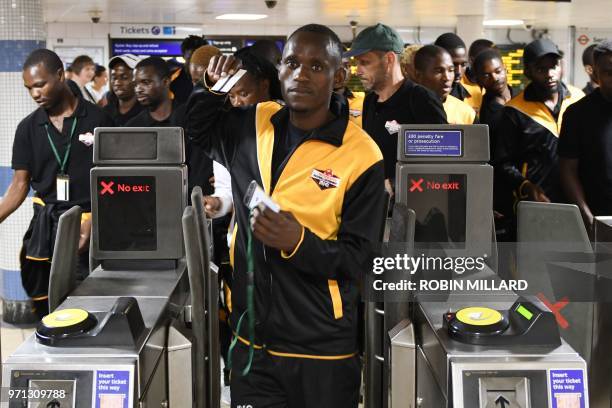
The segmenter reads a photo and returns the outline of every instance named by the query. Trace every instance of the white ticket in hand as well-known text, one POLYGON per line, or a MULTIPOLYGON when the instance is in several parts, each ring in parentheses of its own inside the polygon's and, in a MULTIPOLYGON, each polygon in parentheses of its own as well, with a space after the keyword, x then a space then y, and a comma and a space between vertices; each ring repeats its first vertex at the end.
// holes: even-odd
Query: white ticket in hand
POLYGON ((211 89, 212 91, 222 93, 228 93, 236 84, 246 73, 247 71, 243 69, 239 69, 235 74, 219 80, 211 89))
POLYGON ((258 184, 254 179, 248 186, 246 194, 244 198, 244 202, 251 211, 261 203, 262 203, 268 208, 273 211, 277 213, 280 211, 280 206, 270 198, 258 184))

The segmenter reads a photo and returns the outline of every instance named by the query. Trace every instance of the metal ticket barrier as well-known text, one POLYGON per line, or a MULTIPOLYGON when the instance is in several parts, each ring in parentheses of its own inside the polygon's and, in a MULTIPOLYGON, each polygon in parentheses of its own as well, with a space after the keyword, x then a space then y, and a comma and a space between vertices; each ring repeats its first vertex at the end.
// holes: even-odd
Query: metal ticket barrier
POLYGON ((594 226, 595 249, 600 259, 596 266, 597 282, 596 297, 598 301, 594 306, 592 325, 590 334, 591 338, 591 348, 588 361, 592 408, 612 407, 612 380, 610 376, 612 369, 612 362, 609 351, 612 340, 612 299, 610 295, 612 291, 612 270, 610 261, 612 253, 612 216, 607 216, 595 217, 594 226))
POLYGON ((560 325, 562 337, 585 359, 588 369, 590 407, 596 408, 610 408, 612 401, 612 382, 609 374, 612 367, 612 360, 609 356, 609 346, 612 341, 612 277, 610 272, 612 248, 612 217, 595 217, 593 229, 593 243, 589 238, 578 207, 574 205, 550 203, 525 203, 519 205, 519 272, 529 273, 536 270, 549 272, 539 276, 539 296, 555 308, 560 325), (539 247, 532 251, 533 243, 538 243, 539 247))
MULTIPOLYGON (((468 282, 489 282, 492 287, 502 281, 495 273, 496 262, 493 258, 472 273, 452 274, 453 288, 440 293, 417 292, 414 298, 408 297, 409 306, 404 314, 385 313, 387 345, 384 357, 388 363, 388 388, 384 388, 383 402, 394 408, 415 407, 478 408, 517 407, 527 408, 560 407, 589 407, 586 362, 560 337, 554 314, 537 298, 519 296, 511 290, 501 289, 491 293, 485 286, 475 286, 470 297, 461 289, 468 282)), ((414 232, 412 241, 415 248, 427 243, 443 243, 442 251, 448 258, 475 257, 495 254, 492 212, 492 190, 493 170, 489 165, 488 130, 486 126, 424 125, 401 126, 396 173, 396 201, 414 211, 414 232)), ((390 308, 385 301, 385 312, 390 308)), ((410 225, 410 216, 404 220, 410 225)))
MULTIPOLYGON (((187 170, 185 164, 184 141, 182 128, 96 128, 94 143, 94 167, 91 171, 92 227, 90 253, 92 273, 75 289, 76 245, 80 212, 75 209, 63 214, 55 247, 49 290, 51 307, 56 309, 42 320, 35 333, 21 345, 3 366, 3 407, 93 407, 97 408, 166 407, 214 407, 220 404, 206 401, 211 391, 211 384, 194 387, 191 380, 194 371, 203 367, 196 362, 210 355, 195 355, 192 351, 191 314, 200 316, 206 312, 189 307, 190 282, 187 271, 181 219, 186 206, 187 170)), ((194 253, 202 258, 198 274, 209 274, 208 236, 199 229, 197 236, 184 237, 190 242, 197 241, 201 248, 194 253)), ((214 297, 214 284, 204 289, 200 283, 199 292, 214 297)), ((200 331, 199 345, 211 329, 208 322, 207 329, 200 331)), ((204 308, 202 298, 195 308, 204 308)), ((210 279, 199 276, 201 282, 210 279)))
POLYGON ((195 396, 193 408, 218 408, 220 404, 220 360, 219 325, 218 317, 219 313, 218 302, 219 294, 218 269, 210 260, 212 253, 212 249, 208 243, 211 241, 202 199, 203 195, 200 187, 195 187, 191 196, 192 206, 186 207, 182 220, 191 293, 191 306, 190 310, 193 333, 193 362, 194 366, 193 377, 195 396))

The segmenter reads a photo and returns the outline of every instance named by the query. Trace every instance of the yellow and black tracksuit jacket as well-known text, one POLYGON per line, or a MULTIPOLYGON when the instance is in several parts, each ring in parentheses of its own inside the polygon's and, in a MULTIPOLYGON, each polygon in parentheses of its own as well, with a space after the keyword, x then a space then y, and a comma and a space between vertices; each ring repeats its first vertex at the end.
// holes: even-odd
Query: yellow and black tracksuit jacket
POLYGON ((521 188, 524 182, 528 180, 540 186, 551 200, 557 202, 562 201, 563 196, 560 181, 557 151, 558 138, 564 113, 567 107, 584 96, 582 90, 560 83, 559 94, 559 101, 553 112, 542 102, 543 98, 534 85, 530 84, 518 95, 512 99, 504 106, 501 120, 497 130, 494 157, 494 166, 504 180, 508 182, 510 187, 516 191, 518 199, 526 198, 522 195, 521 188))
POLYGON ((463 101, 466 103, 477 113, 479 112, 481 104, 482 104, 483 92, 479 85, 473 82, 465 75, 461 77, 459 82, 453 83, 452 89, 450 94, 458 99, 463 101))
MULTIPOLYGON (((187 108, 186 134, 214 159, 225 165, 231 173, 237 227, 230 250, 230 257, 233 264, 233 284, 227 300, 233 329, 246 307, 246 258, 249 211, 242 201, 248 184, 255 179, 281 208, 292 213, 303 227, 301 239, 293 252, 289 254, 267 247, 254 239, 255 284, 254 297, 256 320, 255 348, 263 347, 275 356, 329 359, 351 358, 357 351, 357 309, 359 281, 370 243, 378 240, 384 205, 384 171, 381 153, 374 141, 361 129, 349 120, 348 108, 343 97, 334 96, 330 107, 335 119, 309 134, 283 161, 277 169, 272 167, 274 147, 286 136, 289 123, 289 109, 274 102, 261 103, 255 107, 222 110, 223 97, 206 91, 192 98, 187 108)), ((239 337, 244 343, 249 336, 243 324, 239 337)))
POLYGON ((345 95, 348 101, 349 113, 349 119, 362 128, 363 109, 365 94, 364 92, 353 92, 347 88, 345 90, 345 95))
POLYGON ((447 118, 448 124, 453 124, 468 125, 476 123, 476 113, 472 107, 465 102, 460 100, 452 95, 448 95, 446 99, 443 103, 443 105, 447 118))
POLYGON ((462 77, 460 81, 461 86, 465 89, 467 93, 462 100, 466 103, 477 113, 479 113, 483 98, 484 90, 476 83, 470 80, 466 72, 462 77))

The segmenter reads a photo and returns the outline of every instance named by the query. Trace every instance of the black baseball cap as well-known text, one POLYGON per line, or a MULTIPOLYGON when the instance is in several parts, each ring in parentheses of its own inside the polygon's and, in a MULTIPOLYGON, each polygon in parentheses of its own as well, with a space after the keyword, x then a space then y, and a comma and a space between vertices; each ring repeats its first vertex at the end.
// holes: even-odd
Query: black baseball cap
POLYGON ((401 54, 404 49, 404 43, 397 31, 386 25, 380 23, 366 28, 360 32, 352 42, 351 48, 348 52, 344 53, 343 57, 346 58, 364 54, 370 51, 376 50, 383 51, 392 51, 397 54, 401 54))
POLYGON ((546 55, 552 54, 562 59, 562 54, 556 45, 552 41, 545 39, 539 39, 530 43, 525 47, 524 51, 523 60, 524 64, 528 64, 536 62, 540 58, 546 55))

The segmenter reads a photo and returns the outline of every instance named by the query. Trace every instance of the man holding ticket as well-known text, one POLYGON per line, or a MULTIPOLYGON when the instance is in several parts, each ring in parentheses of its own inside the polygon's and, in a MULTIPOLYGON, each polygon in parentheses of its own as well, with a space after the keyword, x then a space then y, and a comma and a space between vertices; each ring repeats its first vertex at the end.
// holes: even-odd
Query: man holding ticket
POLYGON ((230 305, 230 320, 238 342, 232 353, 231 395, 232 405, 307 407, 358 407, 361 364, 357 355, 357 321, 358 283, 369 244, 377 240, 382 225, 384 205, 384 170, 381 151, 367 134, 349 120, 347 105, 333 94, 333 89, 343 82, 345 73, 341 66, 342 46, 336 34, 325 26, 310 24, 295 31, 289 38, 284 50, 279 72, 285 107, 271 101, 244 108, 224 109, 224 99, 240 67, 233 56, 213 57, 206 75, 207 91, 192 99, 187 109, 186 133, 215 160, 224 164, 231 173, 237 224, 230 253, 234 277, 230 305), (255 327, 253 336, 247 324, 237 324, 247 309, 249 280, 248 260, 253 260, 254 304, 255 327), (252 251, 246 252, 250 228, 253 236, 252 251), (249 339, 253 339, 254 355, 249 358, 249 339), (244 203, 245 199, 258 210, 253 211, 244 203))

